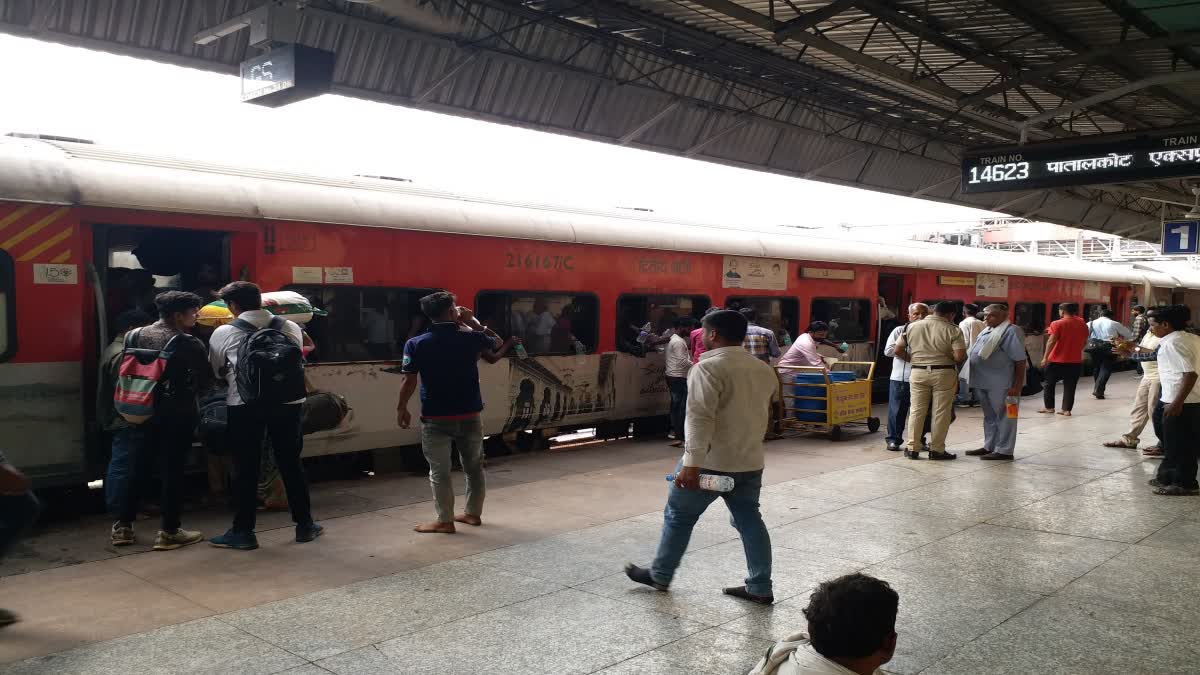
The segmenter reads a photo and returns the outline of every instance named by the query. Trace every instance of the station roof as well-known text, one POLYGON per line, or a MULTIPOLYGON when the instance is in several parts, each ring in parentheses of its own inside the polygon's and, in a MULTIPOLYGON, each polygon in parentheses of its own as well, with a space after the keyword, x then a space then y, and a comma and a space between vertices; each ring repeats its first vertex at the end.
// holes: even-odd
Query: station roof
MULTIPOLYGON (((1200 0, 625 0, 380 0, 362 2, 311 0, 301 3, 295 41, 337 52, 336 92, 839 184, 943 201, 1138 238, 1155 238, 1162 204, 1191 205, 1185 180, 969 195, 959 191, 959 158, 964 147, 1014 143, 1023 124, 1033 140, 1177 126, 1200 122, 1200 0)), ((252 0, 0 0, 0 31, 227 72, 255 53, 245 29, 206 41, 203 32, 237 25, 239 17, 268 3, 252 0)), ((752 201, 756 194, 730 196, 752 201)))

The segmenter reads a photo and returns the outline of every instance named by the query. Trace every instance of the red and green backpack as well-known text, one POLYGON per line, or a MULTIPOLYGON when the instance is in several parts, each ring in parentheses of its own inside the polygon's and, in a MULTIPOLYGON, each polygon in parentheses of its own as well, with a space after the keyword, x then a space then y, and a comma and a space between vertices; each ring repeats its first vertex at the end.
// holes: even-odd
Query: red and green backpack
POLYGON ((151 418, 155 413, 157 399, 169 361, 174 352, 178 335, 174 336, 161 350, 136 347, 141 328, 129 332, 126 336, 118 370, 114 392, 114 406, 116 411, 131 424, 142 424, 151 418))

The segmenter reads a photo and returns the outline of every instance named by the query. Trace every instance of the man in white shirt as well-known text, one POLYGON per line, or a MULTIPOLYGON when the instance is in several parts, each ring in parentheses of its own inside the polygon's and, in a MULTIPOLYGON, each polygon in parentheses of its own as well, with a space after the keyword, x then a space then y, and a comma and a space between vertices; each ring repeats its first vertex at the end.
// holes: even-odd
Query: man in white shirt
MULTIPOLYGON (((1109 342, 1118 337, 1128 339, 1132 338, 1132 332, 1122 324, 1114 320, 1112 310, 1103 309, 1100 316, 1087 324, 1089 331, 1089 341, 1094 340, 1109 342)), ((1101 400, 1105 398, 1106 386, 1113 371, 1113 367, 1116 359, 1109 348, 1101 351, 1088 351, 1093 363, 1094 375, 1094 385, 1093 396, 1101 400)))
POLYGON ((296 526, 296 541, 302 543, 312 541, 323 533, 323 528, 314 522, 311 514, 309 488, 300 458, 303 447, 301 416, 304 393, 301 384, 298 398, 280 403, 244 401, 237 382, 237 366, 241 347, 257 331, 276 326, 299 350, 303 344, 303 332, 296 323, 275 316, 262 308, 261 291, 256 284, 239 280, 222 288, 219 294, 237 319, 233 323, 217 327, 209 340, 209 356, 214 372, 227 381, 228 433, 236 469, 234 492, 236 513, 231 530, 209 541, 214 547, 251 550, 259 546, 254 530, 256 522, 258 471, 265 438, 269 437, 271 450, 284 483, 292 516, 296 526))
MULTIPOLYGON (((963 334, 966 344, 968 354, 972 346, 986 327, 985 323, 977 317, 980 311, 979 306, 972 304, 967 304, 962 307, 965 318, 959 323, 959 327, 963 334)), ((962 406, 973 406, 977 401, 974 391, 969 387, 970 373, 970 361, 964 361, 959 374, 959 386, 955 404, 962 406)))
POLYGON ((672 429, 676 440, 670 444, 673 448, 684 446, 685 430, 684 425, 687 401, 687 376, 692 364, 688 337, 694 325, 694 320, 689 316, 676 318, 674 322, 674 331, 666 347, 664 374, 670 394, 670 416, 672 429))
POLYGON ((1164 455, 1155 478, 1149 482, 1155 494, 1171 496, 1200 495, 1200 485, 1197 481, 1197 471, 1200 431, 1200 389, 1195 388, 1200 370, 1200 337, 1184 331, 1190 317, 1190 311, 1186 306, 1174 305, 1152 310, 1148 313, 1150 330, 1161 339, 1157 357, 1163 409, 1163 447, 1164 455))
POLYGON ((794 634, 773 646, 748 675, 877 675, 883 672, 879 668, 893 659, 898 637, 895 628, 898 612, 899 596, 887 582, 861 573, 853 573, 821 584, 813 591, 803 612, 807 622, 807 633, 794 634))
POLYGON ((1145 426, 1152 420, 1155 433, 1159 443, 1144 450, 1143 454, 1150 456, 1161 456, 1161 443, 1163 432, 1161 426, 1161 415, 1155 415, 1155 410, 1161 397, 1161 390, 1158 372, 1157 357, 1157 349, 1161 340, 1151 332, 1147 331, 1138 345, 1128 342, 1120 344, 1117 349, 1117 353, 1132 360, 1140 366, 1142 374, 1130 414, 1130 428, 1119 440, 1103 443, 1105 447, 1136 449, 1145 426))
MULTIPOLYGON (((908 324, 895 327, 885 343, 885 355, 893 358, 893 364, 890 376, 889 392, 888 424, 886 446, 889 451, 899 452, 904 442, 904 431, 911 403, 910 380, 912 366, 907 357, 896 353, 896 343, 909 325, 908 324)), ((910 323, 922 320, 931 313, 929 307, 923 303, 914 303, 908 307, 908 319, 910 323)), ((927 433, 932 416, 926 416, 926 431, 927 433)), ((926 440, 922 437, 922 447, 926 440)))
POLYGON ((661 538, 653 564, 648 569, 627 563, 625 570, 631 580, 666 592, 686 550, 695 523, 717 496, 723 497, 743 542, 749 572, 744 585, 724 589, 725 594, 764 605, 773 603, 770 538, 758 508, 765 457, 763 438, 767 430, 769 405, 779 397, 779 380, 774 370, 742 348, 748 321, 737 311, 722 310, 703 317, 704 340, 708 349, 689 373, 685 449, 668 497, 661 538), (702 473, 733 478, 733 490, 721 493, 698 489, 702 473))

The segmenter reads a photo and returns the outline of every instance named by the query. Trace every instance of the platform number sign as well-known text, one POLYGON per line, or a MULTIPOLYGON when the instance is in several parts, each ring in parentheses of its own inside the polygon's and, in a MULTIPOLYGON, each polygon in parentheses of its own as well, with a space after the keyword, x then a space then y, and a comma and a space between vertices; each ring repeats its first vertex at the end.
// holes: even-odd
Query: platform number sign
POLYGON ((1164 223, 1161 244, 1161 255, 1175 255, 1180 256, 1200 254, 1200 221, 1192 220, 1188 221, 1169 221, 1164 223))

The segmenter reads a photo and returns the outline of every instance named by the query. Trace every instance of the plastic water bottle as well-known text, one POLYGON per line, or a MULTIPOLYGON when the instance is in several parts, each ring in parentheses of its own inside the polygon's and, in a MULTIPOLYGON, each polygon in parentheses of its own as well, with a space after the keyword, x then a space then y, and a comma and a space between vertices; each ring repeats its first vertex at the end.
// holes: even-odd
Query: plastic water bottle
MULTIPOLYGON (((699 477, 699 489, 718 492, 730 492, 734 487, 734 481, 732 477, 723 475, 701 474, 699 477)), ((670 474, 665 477, 668 482, 674 482, 676 477, 675 474, 670 474)))
POLYGON ((587 349, 585 345, 581 341, 575 340, 574 346, 575 354, 579 356, 586 355, 587 349))
POLYGON ((844 353, 848 352, 849 348, 848 342, 844 341, 842 342, 840 346, 840 350, 844 353))
POLYGON ((517 355, 519 359, 524 360, 530 358, 522 342, 518 342, 515 346, 515 350, 517 355))
POLYGON ((1013 396, 1008 396, 1005 398, 1007 418, 1012 419, 1018 419, 1019 409, 1020 398, 1013 396))

